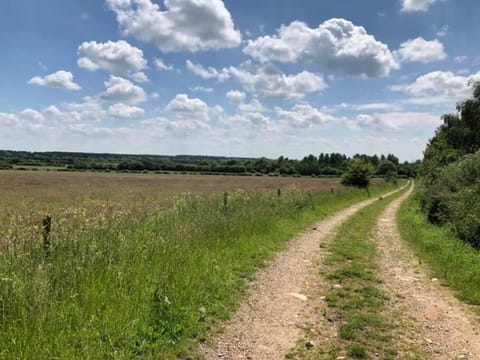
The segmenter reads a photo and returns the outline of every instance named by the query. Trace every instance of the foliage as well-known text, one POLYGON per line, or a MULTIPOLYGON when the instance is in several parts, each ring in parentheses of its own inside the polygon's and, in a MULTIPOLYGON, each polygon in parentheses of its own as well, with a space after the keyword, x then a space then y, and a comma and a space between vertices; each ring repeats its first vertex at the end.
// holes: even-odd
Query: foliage
POLYGON ((460 298, 472 304, 480 305, 480 251, 463 242, 459 241, 455 233, 446 227, 439 227, 431 224, 424 213, 420 211, 417 197, 411 197, 404 202, 400 209, 398 218, 400 234, 414 249, 416 254, 431 267, 435 276, 455 290, 460 298))
POLYGON ((362 159, 354 159, 350 164, 347 170, 342 177, 342 184, 349 186, 353 186, 361 188, 369 188, 371 178, 374 172, 374 169, 372 165, 362 159))
POLYGON ((443 123, 437 130, 435 135, 430 141, 424 153, 424 159, 420 171, 422 181, 419 196, 421 208, 425 211, 430 222, 440 225, 447 224, 459 238, 476 247, 480 247, 480 151, 480 89, 480 83, 474 87, 474 97, 458 104, 456 114, 447 114, 442 117, 443 123))
MULTIPOLYGON (((22 167, 54 167, 70 171, 96 171, 141 172, 145 171, 162 172, 180 172, 214 174, 252 175, 253 174, 319 176, 338 176, 345 172, 352 158, 340 153, 321 154, 317 157, 311 154, 300 160, 292 159, 282 156, 277 159, 257 158, 236 158, 209 156, 179 155, 175 156, 149 155, 98 154, 65 152, 32 152, 0 150, 0 168, 22 167)), ((353 159, 360 158, 371 163, 376 169, 381 161, 390 161, 397 167, 400 176, 411 177, 416 176, 417 163, 407 163, 399 164, 398 159, 392 154, 377 156, 355 154, 353 159)), ((383 176, 385 173, 378 174, 383 176)))

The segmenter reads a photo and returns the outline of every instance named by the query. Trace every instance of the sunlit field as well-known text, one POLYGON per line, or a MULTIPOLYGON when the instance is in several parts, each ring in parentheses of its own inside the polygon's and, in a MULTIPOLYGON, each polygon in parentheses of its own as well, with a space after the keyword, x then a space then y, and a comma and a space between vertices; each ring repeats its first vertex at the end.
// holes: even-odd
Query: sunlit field
MULTIPOLYGON (((342 188, 336 179, 138 174, 121 174, 0 171, 0 278, 0 358, 68 359, 73 358, 125 359, 136 358, 173 358, 190 353, 218 320, 224 319, 240 300, 245 281, 296 233, 315 221, 345 206, 368 196, 365 191, 342 188), (49 214, 52 220, 50 233, 46 236, 41 222, 49 214)), ((372 197, 389 188, 380 180, 371 189, 372 197)))

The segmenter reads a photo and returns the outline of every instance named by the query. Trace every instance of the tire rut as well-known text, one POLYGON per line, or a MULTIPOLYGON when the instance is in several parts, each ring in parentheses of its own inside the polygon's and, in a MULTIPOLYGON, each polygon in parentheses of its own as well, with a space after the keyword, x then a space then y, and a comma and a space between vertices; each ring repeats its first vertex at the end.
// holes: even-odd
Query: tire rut
POLYGON ((457 299, 451 290, 440 285, 438 280, 429 276, 429 271, 411 252, 400 236, 396 224, 396 214, 401 204, 412 192, 413 185, 409 191, 389 205, 379 220, 376 233, 376 238, 379 250, 380 265, 380 275, 384 282, 384 290, 390 298, 388 307, 389 311, 388 317, 392 320, 395 330, 395 341, 399 350, 399 358, 404 358, 418 348, 425 358, 438 360, 449 359, 480 359, 480 340, 478 319, 468 306, 457 299))
POLYGON ((303 335, 303 327, 314 304, 305 295, 309 287, 309 281, 318 281, 318 267, 321 262, 320 244, 327 239, 336 228, 356 212, 372 203, 378 199, 369 199, 353 205, 330 216, 315 225, 312 231, 304 232, 292 240, 287 249, 279 253, 265 269, 259 270, 255 278, 249 285, 249 295, 229 321, 225 324, 223 333, 219 334, 200 346, 199 353, 205 360, 216 359, 249 359, 262 360, 283 359, 285 355, 303 335))

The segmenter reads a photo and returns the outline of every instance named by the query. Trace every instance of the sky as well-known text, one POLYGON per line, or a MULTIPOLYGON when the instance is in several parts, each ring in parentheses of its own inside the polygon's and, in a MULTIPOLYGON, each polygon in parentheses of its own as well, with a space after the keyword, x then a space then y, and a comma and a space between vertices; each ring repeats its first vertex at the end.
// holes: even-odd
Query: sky
POLYGON ((39 151, 67 151, 154 154, 182 154, 301 158, 306 155, 330 152, 378 154, 393 153, 403 161, 420 159, 427 142, 441 123, 441 114, 456 112, 455 105, 472 94, 471 84, 480 80, 480 54, 478 48, 480 4, 477 0, 94 0, 1 0, 0 8, 0 149, 39 151))

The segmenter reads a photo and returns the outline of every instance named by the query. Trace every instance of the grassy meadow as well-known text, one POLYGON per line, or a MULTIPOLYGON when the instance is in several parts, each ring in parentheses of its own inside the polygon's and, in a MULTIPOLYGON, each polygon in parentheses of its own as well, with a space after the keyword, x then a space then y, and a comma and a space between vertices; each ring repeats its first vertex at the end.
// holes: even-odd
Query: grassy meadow
MULTIPOLYGON (((241 300, 245 282, 299 231, 328 214, 367 197, 366 191, 342 188, 335 179, 135 174, 78 173, 0 171, 0 353, 1 359, 165 359, 191 356, 198 341, 202 341, 216 323, 226 318, 241 300), (42 241, 42 220, 46 214, 52 215, 51 246, 46 254, 42 241)), ((377 180, 371 190, 372 197, 392 188, 377 180)))

